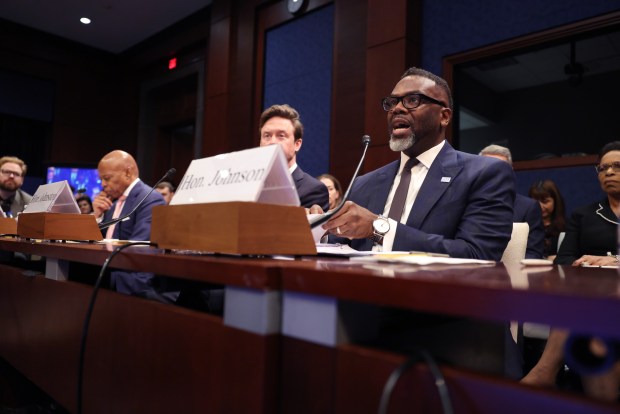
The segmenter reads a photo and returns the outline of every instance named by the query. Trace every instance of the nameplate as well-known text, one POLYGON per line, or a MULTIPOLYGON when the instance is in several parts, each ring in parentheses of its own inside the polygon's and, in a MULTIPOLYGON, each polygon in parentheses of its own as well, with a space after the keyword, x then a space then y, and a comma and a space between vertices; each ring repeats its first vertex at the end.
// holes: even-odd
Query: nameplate
POLYGON ((193 159, 179 184, 171 201, 171 205, 238 201, 253 202, 293 206, 299 206, 300 202, 284 153, 279 145, 271 145, 194 160, 193 159))
POLYGON ((66 180, 39 186, 28 205, 25 208, 22 214, 46 212, 55 213, 81 213, 67 181, 66 180))

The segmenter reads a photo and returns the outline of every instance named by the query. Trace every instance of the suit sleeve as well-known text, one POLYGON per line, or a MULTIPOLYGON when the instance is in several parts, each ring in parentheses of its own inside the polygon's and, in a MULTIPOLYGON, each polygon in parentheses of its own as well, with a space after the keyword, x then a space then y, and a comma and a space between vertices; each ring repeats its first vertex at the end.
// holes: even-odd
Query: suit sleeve
POLYGON ((571 215, 571 217, 567 222, 565 236, 559 250, 555 260, 554 259, 554 264, 568 265, 572 265, 573 262, 582 256, 579 242, 581 229, 582 215, 577 211, 571 215))
POLYGON ((308 208, 315 204, 320 206, 325 211, 329 210, 329 195, 327 187, 321 182, 317 180, 317 184, 312 187, 311 191, 304 195, 301 201, 301 205, 308 208))
POLYGON ((152 217, 152 207, 159 205, 165 205, 165 201, 158 192, 153 192, 145 201, 135 213, 135 223, 130 239, 133 240, 150 240, 152 217))
POLYGON ((525 258, 542 258, 544 254, 544 244, 545 232, 542 220, 542 213, 538 203, 532 203, 526 214, 526 220, 529 226, 529 232, 525 258))
POLYGON ((499 261, 510 239, 512 231, 513 205, 515 196, 513 172, 509 164, 498 160, 486 161, 471 159, 459 176, 454 179, 449 190, 444 193, 438 204, 432 210, 422 227, 424 231, 399 223, 393 246, 393 251, 423 251, 448 254, 452 257, 482 259, 499 261))

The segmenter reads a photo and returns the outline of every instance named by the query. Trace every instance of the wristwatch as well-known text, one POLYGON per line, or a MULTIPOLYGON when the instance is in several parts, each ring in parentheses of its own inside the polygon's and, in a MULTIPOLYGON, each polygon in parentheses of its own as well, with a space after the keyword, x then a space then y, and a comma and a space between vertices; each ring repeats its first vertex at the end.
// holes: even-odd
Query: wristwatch
POLYGON ((373 222, 373 232, 372 239, 376 244, 382 245, 385 234, 390 230, 390 224, 387 218, 381 215, 379 215, 373 222))

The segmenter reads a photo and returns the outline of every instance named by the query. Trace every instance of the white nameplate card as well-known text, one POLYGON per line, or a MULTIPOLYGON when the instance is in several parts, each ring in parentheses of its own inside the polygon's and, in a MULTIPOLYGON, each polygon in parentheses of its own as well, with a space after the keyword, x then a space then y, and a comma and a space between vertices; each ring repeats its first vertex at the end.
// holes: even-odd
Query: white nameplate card
POLYGON ((22 214, 42 212, 61 213, 74 213, 79 214, 80 210, 67 181, 66 180, 58 182, 52 183, 39 186, 28 205, 27 205, 22 214))
POLYGON ((171 201, 170 205, 238 201, 258 202, 272 204, 295 206, 299 206, 300 202, 284 153, 279 145, 270 145, 201 159, 193 160, 177 188, 171 201))

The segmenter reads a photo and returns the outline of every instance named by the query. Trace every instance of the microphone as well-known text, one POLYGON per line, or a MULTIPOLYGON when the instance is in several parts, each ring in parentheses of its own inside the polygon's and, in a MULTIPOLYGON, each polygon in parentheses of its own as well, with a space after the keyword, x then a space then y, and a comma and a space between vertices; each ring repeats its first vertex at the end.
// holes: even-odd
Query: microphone
POLYGON ((365 156, 371 140, 370 136, 364 135, 362 138, 362 143, 364 147, 363 153, 352 178, 346 191, 341 201, 335 208, 316 218, 310 222, 310 228, 313 229, 326 222, 343 207, 349 196, 353 183, 357 177, 357 176, 365 158, 365 156))
POLYGON ((596 356, 590 349, 590 343, 593 337, 575 334, 571 334, 567 339, 564 346, 564 353, 566 364, 578 373, 582 375, 598 375, 611 370, 613 366, 620 358, 620 343, 614 340, 607 338, 599 338, 603 343, 607 351, 605 356, 596 356))
POLYGON ((102 230, 108 228, 108 227, 126 219, 134 213, 155 189, 158 184, 165 180, 169 177, 176 173, 176 168, 170 168, 152 187, 150 190, 130 212, 124 215, 114 219, 103 222, 99 224, 99 229, 102 230))

